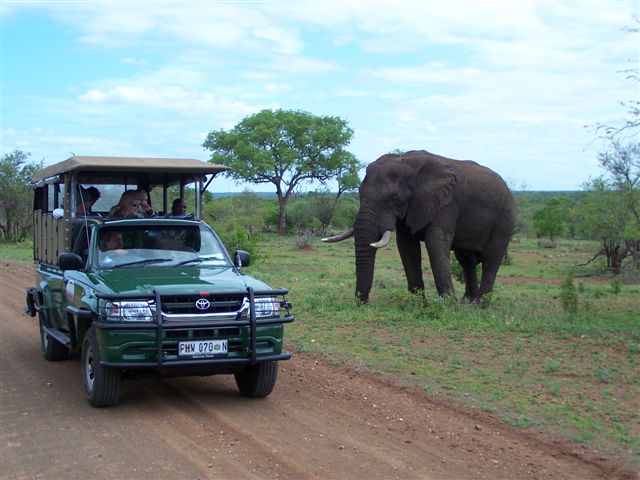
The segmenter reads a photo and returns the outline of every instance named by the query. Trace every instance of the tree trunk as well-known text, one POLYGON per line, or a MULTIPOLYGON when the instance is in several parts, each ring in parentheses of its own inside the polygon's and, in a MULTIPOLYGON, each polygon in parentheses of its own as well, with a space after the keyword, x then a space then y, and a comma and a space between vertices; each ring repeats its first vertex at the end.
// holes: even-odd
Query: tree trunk
POLYGON ((620 245, 615 243, 609 243, 604 246, 604 248, 606 259, 607 266, 615 276, 621 273, 621 267, 624 256, 620 251, 620 245))
POLYGON ((287 230, 286 221, 286 205, 288 198, 278 195, 279 207, 279 218, 278 233, 281 235, 286 235, 287 230))
POLYGON ((627 249, 632 257, 632 261, 633 269, 640 272, 640 240, 633 240, 626 242, 627 249))

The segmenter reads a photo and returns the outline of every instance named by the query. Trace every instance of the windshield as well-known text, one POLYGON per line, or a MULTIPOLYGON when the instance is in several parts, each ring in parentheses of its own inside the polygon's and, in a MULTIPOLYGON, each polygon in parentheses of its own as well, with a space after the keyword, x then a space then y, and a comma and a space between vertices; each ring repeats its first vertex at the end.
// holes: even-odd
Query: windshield
POLYGON ((174 267, 179 265, 210 266, 232 266, 229 258, 221 243, 208 227, 201 225, 164 225, 160 226, 142 225, 133 225, 122 227, 103 227, 99 232, 97 255, 97 268, 105 269, 151 266, 174 267))

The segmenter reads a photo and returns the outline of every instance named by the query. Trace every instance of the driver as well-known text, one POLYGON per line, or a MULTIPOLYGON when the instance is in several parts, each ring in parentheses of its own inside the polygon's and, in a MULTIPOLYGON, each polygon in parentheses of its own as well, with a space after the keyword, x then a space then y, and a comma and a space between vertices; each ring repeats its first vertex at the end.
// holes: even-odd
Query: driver
POLYGON ((123 236, 122 232, 117 230, 108 230, 103 233, 102 240, 102 251, 113 251, 115 250, 117 254, 121 254, 125 253, 124 249, 124 245, 123 236))

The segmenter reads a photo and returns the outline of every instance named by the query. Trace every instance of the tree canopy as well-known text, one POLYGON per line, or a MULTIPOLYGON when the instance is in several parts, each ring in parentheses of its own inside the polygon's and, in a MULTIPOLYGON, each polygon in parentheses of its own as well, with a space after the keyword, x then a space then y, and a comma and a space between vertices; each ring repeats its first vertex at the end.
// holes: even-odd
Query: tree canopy
POLYGON ((331 180, 338 181, 338 194, 356 188, 359 183, 358 172, 360 165, 354 155, 345 149, 352 139, 353 131, 346 122, 338 117, 317 116, 302 111, 280 110, 264 110, 245 118, 230 131, 219 130, 210 132, 202 146, 211 152, 211 162, 226 165, 233 169, 226 174, 237 180, 255 183, 270 183, 274 185, 279 202, 280 209, 279 232, 286 233, 286 203, 303 185, 315 182, 325 183, 331 180))
MULTIPOLYGON (((632 260, 632 266, 636 273, 640 270, 640 143, 638 137, 640 126, 640 102, 637 98, 620 104, 627 108, 627 114, 621 125, 596 124, 596 132, 602 135, 607 143, 607 149, 599 154, 598 160, 605 173, 598 178, 589 180, 585 185, 586 195, 582 205, 581 214, 586 233, 601 242, 602 248, 596 256, 605 255, 608 267, 616 274, 621 272, 623 260, 630 256, 632 260)), ((640 71, 637 67, 637 60, 632 60, 633 68, 622 71, 630 81, 640 82, 640 71)), ((640 18, 634 17, 635 26, 626 29, 637 36, 640 32, 640 18)))
POLYGON ((564 197, 553 197, 547 201, 543 207, 534 213, 533 218, 535 233, 538 238, 547 237, 552 240, 559 236, 563 233, 570 212, 571 204, 571 199, 564 197))
POLYGON ((585 192, 579 210, 583 231, 587 237, 599 240, 601 244, 600 254, 604 255, 607 261, 607 266, 615 273, 620 273, 623 260, 628 257, 632 258, 633 265, 636 270, 640 268, 640 143, 630 143, 625 145, 613 140, 611 149, 600 154, 598 158, 600 164, 606 173, 599 177, 591 180, 585 184, 585 192))
POLYGON ((0 161, 0 230, 5 241, 18 242, 25 240, 30 233, 32 224, 32 202, 31 191, 29 187, 32 176, 42 168, 42 162, 38 163, 27 162, 31 154, 16 150, 11 153, 4 155, 0 161))

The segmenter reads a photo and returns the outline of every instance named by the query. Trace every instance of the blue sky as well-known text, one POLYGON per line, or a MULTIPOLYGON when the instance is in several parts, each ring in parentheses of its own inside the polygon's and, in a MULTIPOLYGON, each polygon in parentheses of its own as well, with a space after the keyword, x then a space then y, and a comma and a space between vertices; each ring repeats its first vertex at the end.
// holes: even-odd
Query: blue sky
MULTIPOLYGON (((343 118, 356 133, 349 148, 365 165, 391 150, 423 149, 455 159, 472 159, 497 171, 516 189, 543 190, 576 190, 590 177, 600 174, 596 154, 605 147, 585 125, 599 123, 622 124, 626 111, 619 102, 638 99, 638 84, 620 71, 638 66, 638 36, 623 30, 634 25, 633 16, 639 14, 639 1, 419 1, 378 2, 374 1, 130 2, 55 1, 37 2, 1 0, 1 154, 20 149, 48 165, 75 155, 188 157, 207 160, 209 155, 201 146, 209 130, 230 129, 243 118, 266 108, 293 109, 343 118)), ((272 191, 269 185, 238 185, 229 179, 217 178, 212 188, 219 191, 272 191)))

